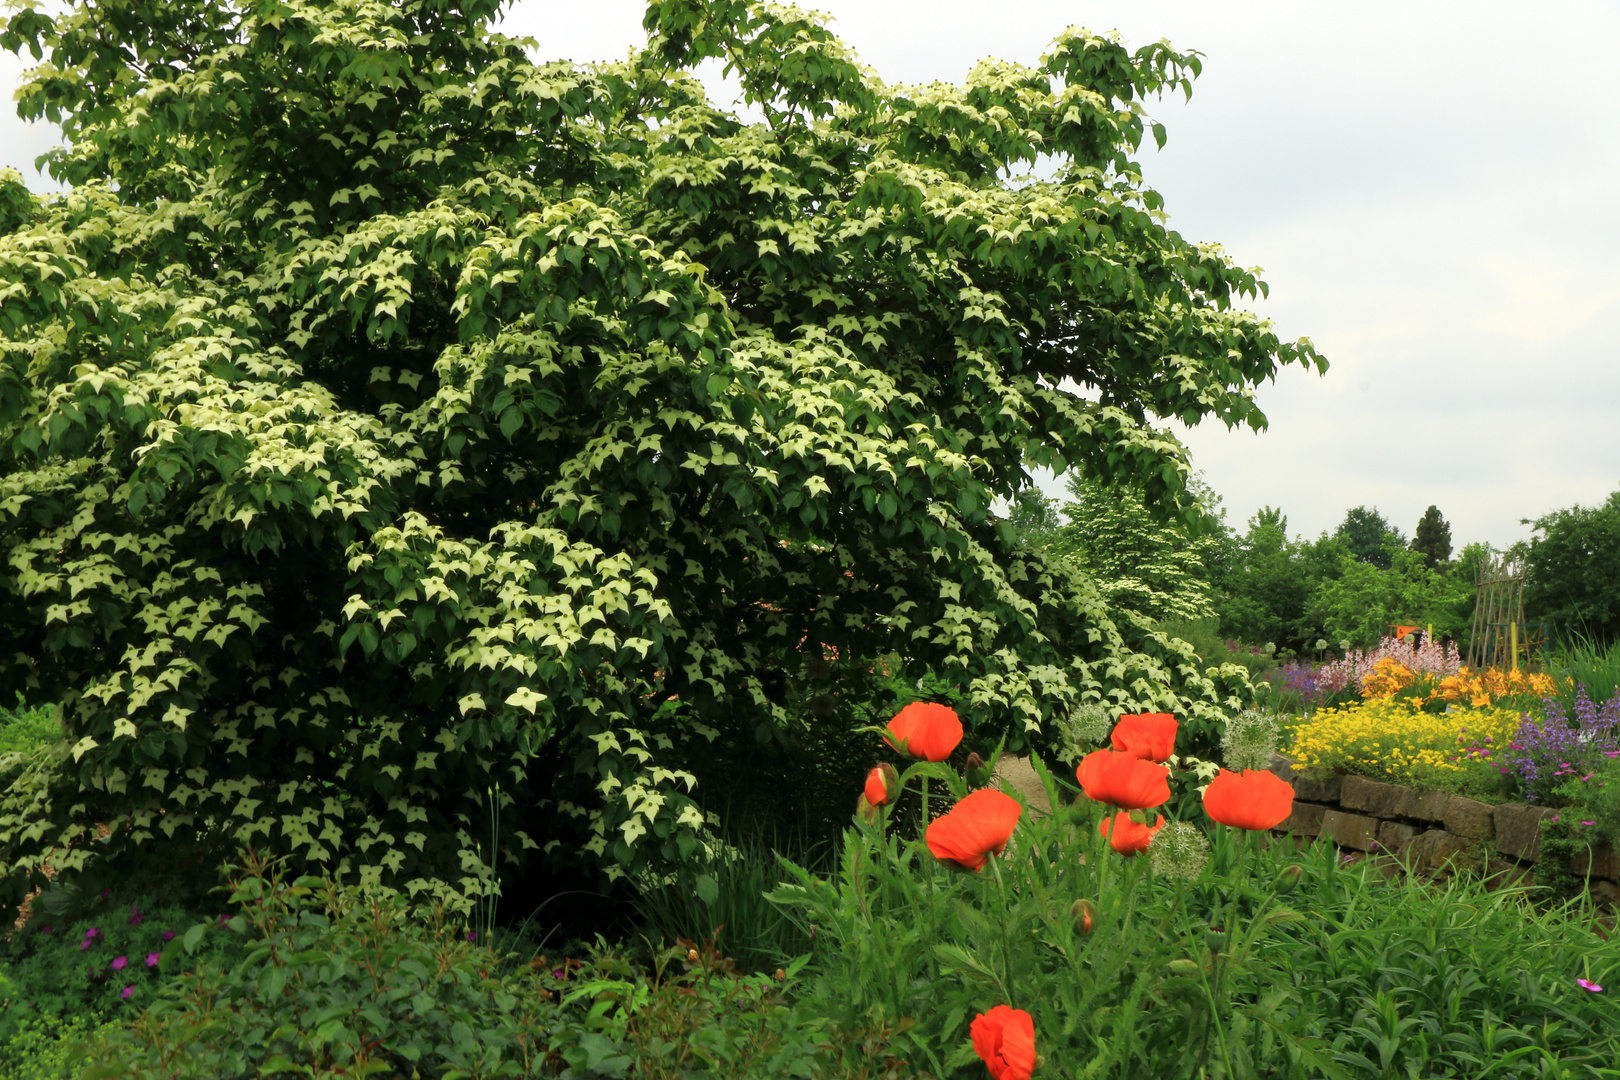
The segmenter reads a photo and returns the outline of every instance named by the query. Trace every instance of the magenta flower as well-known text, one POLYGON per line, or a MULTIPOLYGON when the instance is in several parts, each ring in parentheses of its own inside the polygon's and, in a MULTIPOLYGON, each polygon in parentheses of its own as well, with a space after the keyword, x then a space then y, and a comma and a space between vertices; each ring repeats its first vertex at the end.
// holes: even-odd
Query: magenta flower
POLYGON ((1597 993, 1603 992, 1603 987, 1595 982, 1583 978, 1579 978, 1575 981, 1579 987, 1590 992, 1597 993))
POLYGON ((130 911, 129 925, 140 925, 144 920, 144 915, 138 910, 136 906, 132 905, 130 911))
POLYGON ((465 940, 470 943, 478 941, 478 933, 470 930, 466 932, 465 940))
POLYGON ((161 958, 159 953, 154 952, 148 954, 146 958, 146 966, 150 968, 155 968, 159 963, 161 958))
POLYGON ((38 929, 38 933, 45 934, 50 934, 54 932, 52 927, 48 924, 42 926, 38 929))
POLYGON ((120 993, 120 997, 125 1000, 128 1000, 133 997, 136 987, 132 984, 125 987, 120 993))
POLYGON ((167 942, 171 940, 175 937, 175 932, 171 930, 166 930, 161 934, 162 941, 167 942))
POLYGON ((109 888, 104 888, 102 895, 102 899, 106 899, 110 898, 112 890, 109 888))
POLYGON ((1580 824, 1584 826, 1594 826, 1596 821, 1581 821, 1580 824))
POLYGON ((128 963, 127 957, 119 956, 112 961, 110 967, 115 971, 119 971, 126 967, 128 963))

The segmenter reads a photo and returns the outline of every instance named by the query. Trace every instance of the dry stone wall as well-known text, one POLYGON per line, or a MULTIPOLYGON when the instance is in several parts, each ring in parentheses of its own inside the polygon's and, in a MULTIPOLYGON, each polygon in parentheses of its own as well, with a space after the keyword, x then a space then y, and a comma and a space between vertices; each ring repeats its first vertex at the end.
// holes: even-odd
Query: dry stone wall
MULTIPOLYGON (((1295 789, 1293 813, 1278 828, 1301 838, 1327 837, 1351 858, 1380 858, 1393 872, 1405 869, 1443 875, 1462 859, 1482 868, 1493 883, 1526 882, 1540 856, 1540 824, 1557 811, 1521 804, 1494 805, 1442 792, 1422 791, 1351 775, 1302 773, 1283 755, 1273 758, 1272 771, 1295 789)), ((1611 907, 1620 906, 1620 861, 1611 845, 1605 844, 1571 858, 1570 871, 1588 878, 1593 898, 1611 907)))

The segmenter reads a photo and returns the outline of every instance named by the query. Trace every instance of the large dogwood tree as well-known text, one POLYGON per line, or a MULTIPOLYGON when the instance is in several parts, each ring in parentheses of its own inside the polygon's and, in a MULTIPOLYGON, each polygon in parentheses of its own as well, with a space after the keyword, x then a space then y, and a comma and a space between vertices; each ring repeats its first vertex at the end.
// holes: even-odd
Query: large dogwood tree
POLYGON ((969 724, 1032 740, 1081 703, 1167 711, 1210 724, 1244 689, 1193 668, 1186 648, 1108 606, 1083 575, 1022 545, 992 507, 1027 487, 1035 465, 1134 486, 1161 515, 1193 514, 1182 447, 1157 422, 1265 424, 1251 390, 1287 364, 1326 367, 1308 342, 1288 343, 1237 304, 1264 286, 1221 252, 1173 233, 1132 157, 1149 130, 1143 97, 1190 90, 1197 57, 1068 30, 1035 68, 987 60, 958 85, 886 86, 812 14, 739 0, 659 0, 646 11, 647 45, 620 64, 536 63, 533 49, 488 30, 498 6, 486 0, 95 0, 56 14, 14 6, 0 39, 34 58, 20 110, 61 124, 66 145, 49 163, 67 193, 36 198, 10 173, 0 183, 0 644, 6 685, 62 702, 67 742, 21 767, 0 808, 0 857, 11 902, 39 877, 42 857, 71 873, 93 857, 203 838, 247 840, 334 873, 455 900, 490 888, 489 800, 505 804, 497 847, 508 862, 536 847, 594 859, 611 876, 692 857, 709 825, 689 770, 721 715, 775 728, 821 722, 788 709, 782 688, 813 668, 845 664, 858 687, 865 658, 891 653, 953 682, 969 724), (739 77, 756 123, 709 102, 692 68, 717 57, 739 77))

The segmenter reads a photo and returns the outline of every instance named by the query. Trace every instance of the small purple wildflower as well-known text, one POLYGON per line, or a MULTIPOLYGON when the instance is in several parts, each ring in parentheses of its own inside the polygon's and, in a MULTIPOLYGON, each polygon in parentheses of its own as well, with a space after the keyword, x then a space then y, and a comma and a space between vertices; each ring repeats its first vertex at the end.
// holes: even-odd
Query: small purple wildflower
POLYGON ((118 956, 111 963, 112 970, 117 971, 123 970, 128 964, 128 959, 124 956, 118 956))
POLYGON ((1603 992, 1603 987, 1595 982, 1584 978, 1579 978, 1575 981, 1579 987, 1590 992, 1597 993, 1603 992))
POLYGON ((140 925, 144 920, 144 916, 135 905, 131 905, 130 912, 129 925, 140 925))
POLYGON ((1595 821, 1583 821, 1579 823, 1584 826, 1595 826, 1595 821))
POLYGON ((146 967, 153 968, 157 967, 160 961, 161 957, 159 953, 154 952, 148 954, 146 958, 146 967))
POLYGON ((52 926, 47 923, 39 928, 37 932, 43 934, 50 934, 54 932, 52 926))
POLYGON ((102 895, 102 899, 107 899, 111 897, 112 891, 110 888, 104 888, 102 895))
POLYGON ((119 996, 124 1000, 128 1000, 134 996, 136 988, 133 984, 127 986, 121 991, 119 996))
POLYGON ((162 941, 167 942, 171 940, 175 937, 175 932, 171 930, 165 930, 161 936, 162 941))
POLYGON ((87 930, 79 946, 81 951, 86 950, 103 940, 104 936, 102 932, 99 928, 92 928, 87 930))
POLYGON ((466 941, 470 943, 478 941, 478 935, 476 931, 468 930, 465 936, 466 941))

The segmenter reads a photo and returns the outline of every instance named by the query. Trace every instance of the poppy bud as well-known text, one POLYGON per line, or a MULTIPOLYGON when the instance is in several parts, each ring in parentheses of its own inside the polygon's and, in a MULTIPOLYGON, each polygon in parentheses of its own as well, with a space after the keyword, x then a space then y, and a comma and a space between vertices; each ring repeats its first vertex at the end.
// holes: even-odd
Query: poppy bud
POLYGON ((888 803, 898 796, 900 788, 900 776, 893 764, 883 763, 871 769, 866 780, 864 790, 866 801, 875 807, 888 803))
POLYGON ((863 821, 870 824, 876 821, 878 814, 877 808, 868 799, 864 793, 858 799, 855 814, 863 821))
POLYGON ((1302 876, 1302 867, 1295 864, 1284 868, 1279 872, 1274 881, 1274 890, 1280 895, 1290 893, 1299 883, 1302 876))
POLYGON ((1210 952, 1218 953, 1226 946, 1228 935, 1223 931, 1212 929, 1205 934, 1206 945, 1210 952))
POLYGON ((1077 931, 1083 935, 1089 935, 1093 931, 1096 921, 1096 907, 1088 900, 1080 899, 1075 901, 1070 910, 1077 931))
POLYGON ((970 753, 964 765, 964 776, 970 787, 977 788, 985 786, 989 783, 990 775, 983 758, 975 752, 970 753))
POLYGON ((1191 960, 1183 959, 1171 960, 1168 966, 1171 975, 1186 976, 1194 976, 1198 974, 1200 969, 1198 965, 1191 960))

